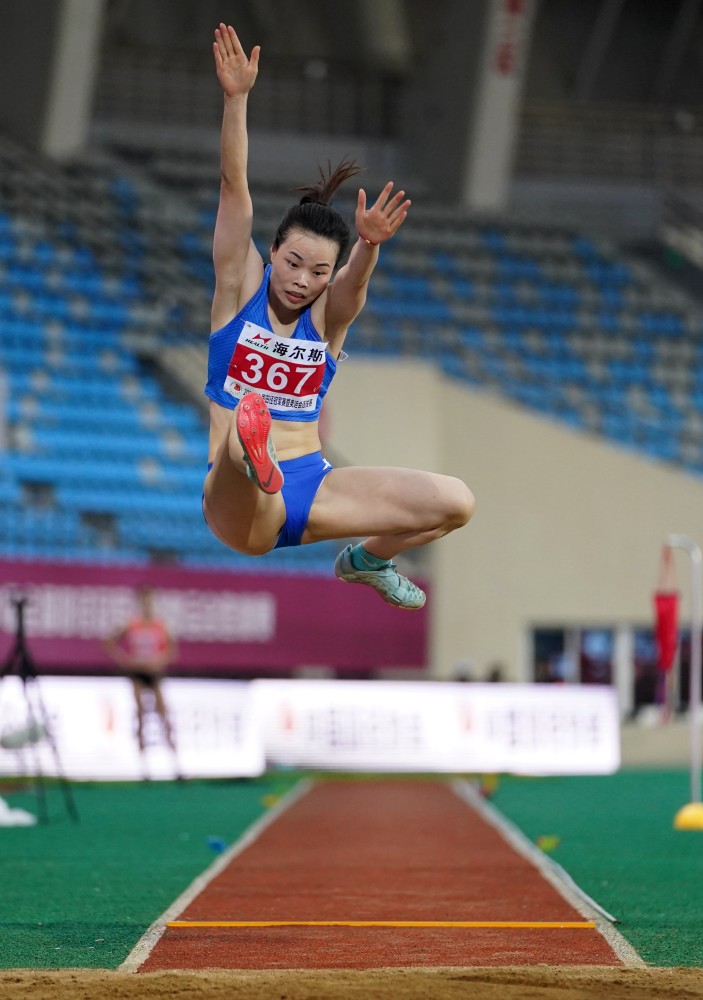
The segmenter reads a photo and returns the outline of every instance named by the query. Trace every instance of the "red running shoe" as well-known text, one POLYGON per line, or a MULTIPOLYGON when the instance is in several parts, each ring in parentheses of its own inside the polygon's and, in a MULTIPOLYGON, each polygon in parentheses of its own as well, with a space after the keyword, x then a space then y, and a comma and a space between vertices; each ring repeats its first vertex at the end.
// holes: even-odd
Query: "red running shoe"
POLYGON ((283 486, 284 478, 278 463, 274 444, 271 438, 271 416, 266 404, 260 395, 252 392, 243 397, 236 408, 236 427, 239 441, 243 449, 247 475, 265 494, 277 494, 283 486))

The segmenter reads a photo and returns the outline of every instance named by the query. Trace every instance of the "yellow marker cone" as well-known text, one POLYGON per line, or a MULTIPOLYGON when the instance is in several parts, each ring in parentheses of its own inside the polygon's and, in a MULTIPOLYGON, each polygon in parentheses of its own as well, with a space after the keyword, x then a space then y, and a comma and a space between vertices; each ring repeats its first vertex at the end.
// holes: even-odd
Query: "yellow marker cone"
POLYGON ((686 830, 703 830, 703 803, 699 802, 693 802, 684 806, 676 813, 673 824, 675 829, 686 830))
POLYGON ((553 835, 541 835, 536 838, 536 844, 543 852, 548 853, 552 852, 559 846, 560 842, 559 836, 553 835))

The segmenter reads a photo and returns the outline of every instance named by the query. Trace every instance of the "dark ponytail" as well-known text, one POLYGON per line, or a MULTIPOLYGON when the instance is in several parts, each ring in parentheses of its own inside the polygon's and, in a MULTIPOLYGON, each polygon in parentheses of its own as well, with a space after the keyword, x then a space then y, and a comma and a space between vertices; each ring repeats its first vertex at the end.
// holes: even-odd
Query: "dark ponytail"
POLYGON ((301 194, 300 204, 314 203, 329 206, 336 191, 344 181, 360 172, 361 168, 354 160, 344 159, 333 171, 329 160, 327 175, 319 164, 320 179, 317 184, 298 187, 292 190, 301 194))
POLYGON ((280 223, 273 242, 273 248, 277 249, 292 230, 299 230, 328 239, 336 243, 339 248, 337 263, 341 262, 349 248, 351 234, 349 226, 338 212, 329 205, 336 191, 344 181, 360 172, 361 168, 354 160, 344 159, 333 171, 328 160, 327 174, 319 166, 320 178, 318 183, 299 187, 292 190, 301 194, 300 202, 288 210, 280 223))

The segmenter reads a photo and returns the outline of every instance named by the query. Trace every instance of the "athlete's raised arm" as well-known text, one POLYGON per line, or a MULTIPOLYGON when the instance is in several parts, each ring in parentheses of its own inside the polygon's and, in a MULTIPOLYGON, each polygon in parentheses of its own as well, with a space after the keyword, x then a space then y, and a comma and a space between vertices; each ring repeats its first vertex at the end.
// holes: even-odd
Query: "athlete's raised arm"
POLYGON ((247 128, 247 110, 248 96, 258 74, 259 46, 254 46, 248 58, 233 27, 222 24, 215 31, 213 51, 217 76, 224 92, 224 106, 221 136, 221 185, 213 248, 216 288, 212 306, 212 330, 219 329, 237 313, 247 272, 259 268, 258 281, 263 266, 251 239, 253 211, 247 176, 248 141, 247 128))
POLYGON ((393 182, 388 182, 372 205, 367 207, 365 189, 359 189, 355 220, 359 237, 352 249, 348 260, 338 273, 328 290, 325 306, 325 337, 333 354, 338 354, 349 326, 360 312, 365 304, 369 280, 378 260, 380 244, 384 243, 396 233, 406 218, 411 202, 402 189, 393 195, 393 182))

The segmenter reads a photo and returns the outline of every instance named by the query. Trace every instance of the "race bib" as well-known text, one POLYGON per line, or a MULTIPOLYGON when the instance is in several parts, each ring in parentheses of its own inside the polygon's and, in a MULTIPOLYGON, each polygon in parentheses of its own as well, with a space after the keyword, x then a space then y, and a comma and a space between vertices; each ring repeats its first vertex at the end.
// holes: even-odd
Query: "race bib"
POLYGON ((269 408, 287 413, 314 411, 325 373, 326 349, 322 342, 281 337, 248 321, 243 326, 234 350, 223 389, 237 400, 253 390, 261 395, 269 408))

